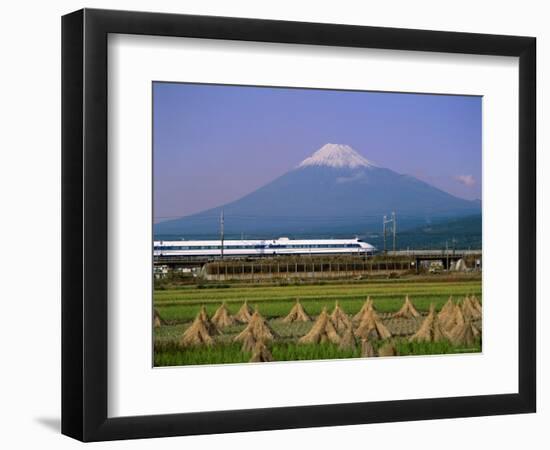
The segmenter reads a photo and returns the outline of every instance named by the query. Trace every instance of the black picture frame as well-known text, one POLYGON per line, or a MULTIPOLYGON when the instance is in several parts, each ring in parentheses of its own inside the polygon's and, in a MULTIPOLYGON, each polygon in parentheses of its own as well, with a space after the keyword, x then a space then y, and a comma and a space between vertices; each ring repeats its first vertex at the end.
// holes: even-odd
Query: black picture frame
POLYGON ((234 18, 84 9, 62 17, 62 433, 83 441, 92 441, 342 425, 536 412, 536 77, 536 38, 530 37, 462 33, 234 18), (519 57, 519 293, 519 384, 517 393, 446 398, 438 398, 207 412, 108 418, 107 413, 108 386, 107 373, 107 213, 107 38, 110 33, 201 38, 402 50, 512 56, 519 57))

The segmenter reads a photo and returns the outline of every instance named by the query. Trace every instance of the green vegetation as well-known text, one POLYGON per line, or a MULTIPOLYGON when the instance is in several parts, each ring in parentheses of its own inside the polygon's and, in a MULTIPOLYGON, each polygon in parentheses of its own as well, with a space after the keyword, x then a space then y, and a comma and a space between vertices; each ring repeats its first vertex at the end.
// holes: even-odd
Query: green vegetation
MULTIPOLYGON (((212 347, 200 346, 185 348, 179 346, 177 342, 155 343, 155 351, 154 362, 155 366, 193 365, 208 364, 243 363, 250 361, 251 353, 241 351, 241 345, 237 343, 224 343, 212 347)), ((298 344, 294 342, 277 342, 272 345, 271 351, 275 361, 318 360, 356 358, 361 357, 361 350, 359 346, 352 350, 340 350, 337 345, 329 343, 321 344, 298 344)), ((428 343, 409 343, 407 339, 400 338, 393 341, 395 347, 399 356, 446 354, 459 353, 472 353, 481 351, 481 343, 479 339, 471 348, 455 347, 447 341, 428 343)), ((375 351, 380 346, 380 342, 374 342, 375 351)))
POLYGON ((219 288, 199 289, 195 286, 188 286, 180 289, 155 291, 154 298, 155 306, 162 317, 172 324, 183 323, 193 320, 202 305, 206 307, 207 312, 210 316, 224 300, 230 312, 234 314, 245 300, 253 307, 257 307, 260 312, 266 319, 286 315, 298 297, 309 314, 318 315, 323 307, 332 308, 337 299, 348 314, 353 314, 359 311, 367 296, 371 296, 378 311, 389 312, 398 310, 402 303, 405 295, 409 295, 419 310, 427 311, 432 301, 438 310, 450 296, 461 297, 472 294, 481 297, 481 283, 479 278, 453 281, 442 281, 436 278, 432 281, 417 282, 409 280, 390 280, 370 282, 340 282, 317 284, 287 285, 289 286, 236 284, 227 289, 227 284, 219 288))
MULTIPOLYGON (((158 290, 154 291, 154 306, 166 324, 154 329, 154 365, 161 366, 235 363, 250 361, 251 353, 241 351, 241 343, 233 343, 234 336, 245 328, 245 324, 237 324, 224 328, 222 334, 215 337, 215 345, 186 347, 180 346, 180 339, 203 305, 210 317, 224 301, 231 314, 235 314, 245 301, 259 311, 279 337, 269 348, 275 361, 357 358, 361 353, 360 344, 354 350, 342 350, 330 343, 315 345, 297 343, 298 338, 309 332, 314 322, 284 323, 282 319, 290 310, 298 297, 308 314, 316 317, 325 306, 331 312, 336 301, 347 314, 352 315, 358 312, 368 296, 373 299, 375 308, 393 336, 392 342, 399 356, 475 352, 482 351, 479 338, 471 348, 456 347, 447 341, 425 343, 409 342, 408 338, 424 319, 393 319, 390 314, 400 309, 407 294, 424 317, 433 301, 438 311, 451 295, 456 299, 473 294, 481 299, 481 277, 464 276, 460 278, 446 278, 440 277, 366 281, 317 282, 285 285, 274 283, 255 284, 237 283, 218 285, 211 283, 198 287, 197 285, 183 286, 178 289, 158 290)), ((383 341, 372 341, 376 351, 383 341)))

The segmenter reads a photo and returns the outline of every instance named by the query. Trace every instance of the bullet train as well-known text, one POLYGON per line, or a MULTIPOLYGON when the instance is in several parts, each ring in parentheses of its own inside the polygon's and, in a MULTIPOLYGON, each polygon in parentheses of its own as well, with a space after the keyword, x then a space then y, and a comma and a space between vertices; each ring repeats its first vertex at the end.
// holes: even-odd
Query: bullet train
MULTIPOLYGON (((377 251, 375 247, 358 239, 304 239, 296 240, 283 237, 273 240, 223 240, 223 255, 228 257, 235 256, 250 257, 259 256, 339 254, 352 254, 371 255, 377 251)), ((178 241, 154 241, 154 256, 203 257, 219 257, 222 253, 222 244, 220 240, 189 241, 182 240, 178 241)))

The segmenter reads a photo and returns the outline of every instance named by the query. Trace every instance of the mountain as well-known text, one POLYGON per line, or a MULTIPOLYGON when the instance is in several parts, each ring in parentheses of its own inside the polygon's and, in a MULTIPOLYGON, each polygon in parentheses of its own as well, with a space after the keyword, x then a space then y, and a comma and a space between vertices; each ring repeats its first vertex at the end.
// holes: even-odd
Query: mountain
POLYGON ((399 230, 423 225, 433 220, 457 217, 481 213, 480 202, 465 200, 454 196, 411 176, 399 174, 387 168, 377 166, 347 145, 326 144, 292 170, 260 188, 233 202, 192 215, 155 224, 155 235, 165 238, 176 235, 187 238, 212 237, 219 235, 219 218, 223 209, 224 215, 225 234, 229 237, 241 236, 254 237, 299 236, 319 237, 363 234, 367 231, 381 231, 382 217, 395 211, 397 216, 399 230))

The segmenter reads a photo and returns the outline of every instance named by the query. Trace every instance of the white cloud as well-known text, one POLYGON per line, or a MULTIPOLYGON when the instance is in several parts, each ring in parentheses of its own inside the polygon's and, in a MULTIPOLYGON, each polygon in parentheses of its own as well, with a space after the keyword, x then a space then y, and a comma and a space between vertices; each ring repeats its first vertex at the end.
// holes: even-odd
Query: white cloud
POLYGON ((454 177, 456 181, 464 185, 469 187, 473 186, 477 183, 476 182, 475 178, 471 175, 458 175, 454 177))

